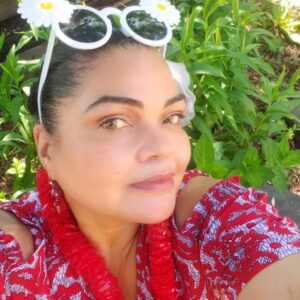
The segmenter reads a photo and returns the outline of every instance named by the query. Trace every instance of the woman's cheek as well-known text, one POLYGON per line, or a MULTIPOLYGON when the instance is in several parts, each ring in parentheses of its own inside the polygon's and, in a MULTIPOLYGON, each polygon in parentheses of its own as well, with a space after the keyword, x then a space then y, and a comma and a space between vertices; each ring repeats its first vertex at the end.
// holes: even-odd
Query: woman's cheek
POLYGON ((176 153, 178 153, 182 168, 185 172, 185 170, 190 160, 191 152, 191 150, 189 138, 183 129, 182 130, 180 140, 177 141, 176 145, 174 145, 174 150, 175 148, 176 153))

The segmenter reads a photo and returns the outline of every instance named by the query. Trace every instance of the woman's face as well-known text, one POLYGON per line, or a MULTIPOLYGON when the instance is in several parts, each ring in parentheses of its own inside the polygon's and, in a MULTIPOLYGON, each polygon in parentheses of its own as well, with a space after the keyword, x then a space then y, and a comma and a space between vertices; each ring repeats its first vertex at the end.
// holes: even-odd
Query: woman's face
POLYGON ((174 210, 176 194, 190 157, 190 149, 188 137, 180 125, 180 117, 185 114, 185 101, 176 85, 164 60, 156 50, 130 46, 124 49, 114 48, 100 57, 85 75, 77 95, 65 100, 59 108, 60 113, 55 134, 49 136, 46 152, 46 158, 40 157, 51 177, 60 184, 71 207, 79 211, 109 220, 115 219, 128 222, 145 223, 155 223, 168 218, 174 210))

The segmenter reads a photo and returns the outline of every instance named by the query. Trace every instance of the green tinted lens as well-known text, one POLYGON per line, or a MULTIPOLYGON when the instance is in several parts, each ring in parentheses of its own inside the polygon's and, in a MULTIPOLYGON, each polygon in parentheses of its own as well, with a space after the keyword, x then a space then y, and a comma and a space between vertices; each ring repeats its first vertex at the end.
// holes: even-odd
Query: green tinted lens
POLYGON ((153 18, 145 12, 141 10, 137 10, 139 11, 133 11, 129 13, 128 14, 126 18, 128 26, 132 29, 131 30, 140 36, 146 39, 154 41, 161 40, 166 37, 167 33, 167 28, 165 24, 153 18))
POLYGON ((91 43, 96 42, 102 39, 106 35, 107 31, 107 27, 105 23, 100 16, 90 11, 82 9, 74 10, 72 17, 69 23, 67 24, 60 23, 59 25, 64 34, 73 40, 84 43, 91 43))

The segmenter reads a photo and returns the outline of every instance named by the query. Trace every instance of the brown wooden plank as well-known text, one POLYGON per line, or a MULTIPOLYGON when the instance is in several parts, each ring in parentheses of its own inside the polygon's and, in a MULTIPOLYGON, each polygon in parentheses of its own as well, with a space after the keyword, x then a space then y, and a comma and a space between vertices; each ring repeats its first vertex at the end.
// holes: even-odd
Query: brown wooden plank
POLYGON ((0 0, 0 21, 2 21, 16 14, 17 6, 17 1, 15 0, 0 0))

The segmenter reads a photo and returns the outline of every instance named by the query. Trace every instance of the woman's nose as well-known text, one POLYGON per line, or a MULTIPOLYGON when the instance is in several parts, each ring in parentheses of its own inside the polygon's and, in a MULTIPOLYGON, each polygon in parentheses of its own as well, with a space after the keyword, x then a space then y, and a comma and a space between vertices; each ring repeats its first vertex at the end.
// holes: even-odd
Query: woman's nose
POLYGON ((172 149, 170 139, 167 134, 163 129, 154 127, 147 127, 149 128, 144 128, 141 134, 140 146, 137 152, 137 159, 142 162, 150 160, 155 160, 164 159, 168 157, 171 153, 172 149))

